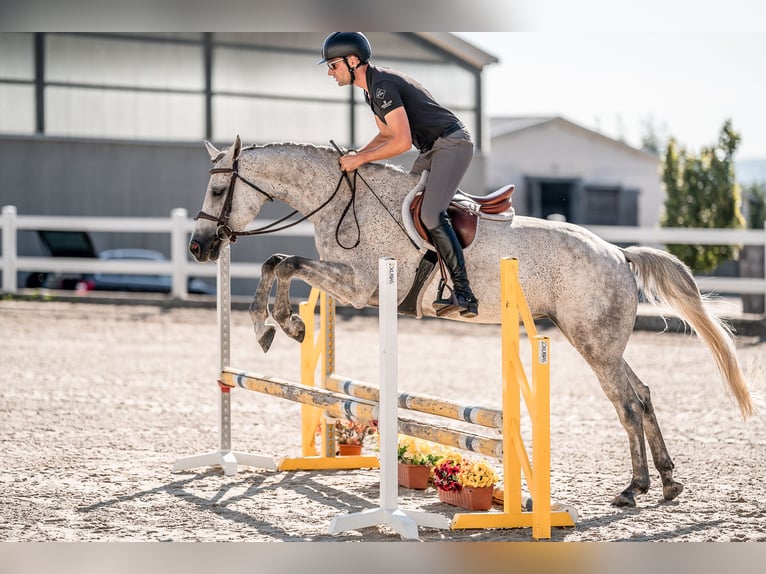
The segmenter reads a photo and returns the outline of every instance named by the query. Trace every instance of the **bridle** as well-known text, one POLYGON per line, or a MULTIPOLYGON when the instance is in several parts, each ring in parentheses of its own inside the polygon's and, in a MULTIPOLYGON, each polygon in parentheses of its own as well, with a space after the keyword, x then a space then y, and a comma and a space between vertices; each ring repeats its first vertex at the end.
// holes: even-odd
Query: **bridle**
MULTIPOLYGON (((216 231, 216 235, 218 239, 223 239, 228 238, 232 243, 236 242, 237 235, 250 234, 243 232, 234 232, 229 225, 229 219, 231 214, 235 184, 238 178, 255 190, 264 195, 270 201, 274 201, 273 197, 254 183, 245 178, 238 173, 238 159, 235 159, 231 168, 218 167, 209 169, 209 174, 215 174, 228 173, 232 174, 229 183, 220 215, 217 217, 200 210, 193 220, 204 219, 209 220, 218 224, 216 231)), ((212 161, 217 161, 221 156, 212 161)))
MULTIPOLYGON (((291 222, 286 221, 299 213, 297 209, 282 218, 257 229, 238 231, 234 231, 229 224, 231 213, 236 180, 240 179, 249 186, 263 195, 270 201, 274 201, 273 197, 257 185, 239 174, 238 169, 238 159, 235 159, 231 168, 211 168, 208 173, 212 174, 228 173, 232 174, 221 211, 218 217, 200 210, 193 220, 204 219, 217 223, 216 236, 219 240, 227 239, 234 244, 239 236, 259 235, 281 231, 294 226, 308 219, 325 207, 334 199, 341 187, 341 183, 346 179, 351 190, 351 198, 343 213, 336 229, 336 240, 340 246, 346 249, 352 249, 360 243, 361 235, 354 205, 356 190, 356 174, 353 183, 346 173, 342 173, 332 194, 320 205, 309 213, 291 222), (357 229, 357 238, 352 246, 344 246, 341 242, 339 236, 341 223, 350 208, 352 208, 357 229)), ((214 163, 220 159, 221 155, 213 160, 214 163)))

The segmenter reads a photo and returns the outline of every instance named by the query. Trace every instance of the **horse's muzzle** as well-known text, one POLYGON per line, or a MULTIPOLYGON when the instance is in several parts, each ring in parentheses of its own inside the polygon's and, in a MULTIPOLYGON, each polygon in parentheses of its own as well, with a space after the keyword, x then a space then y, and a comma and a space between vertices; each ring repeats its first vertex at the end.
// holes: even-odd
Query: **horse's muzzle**
POLYGON ((198 242, 194 240, 191 240, 189 246, 189 250, 191 253, 195 258, 195 259, 199 260, 199 256, 201 252, 201 248, 198 242))

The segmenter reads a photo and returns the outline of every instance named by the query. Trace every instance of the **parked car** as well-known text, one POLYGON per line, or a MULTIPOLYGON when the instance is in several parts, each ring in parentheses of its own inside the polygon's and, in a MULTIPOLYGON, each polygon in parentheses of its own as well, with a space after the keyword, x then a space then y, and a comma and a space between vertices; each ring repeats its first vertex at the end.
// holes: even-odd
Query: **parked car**
MULTIPOLYGON (((37 235, 44 252, 50 257, 85 258, 94 258, 98 255, 87 232, 79 231, 37 230, 37 235)), ((26 288, 44 288, 73 290, 82 287, 83 279, 89 277, 83 274, 65 273, 33 272, 26 277, 25 284, 26 288)))
MULTIPOLYGON (((148 275, 95 273, 92 278, 92 290, 147 292, 172 292, 172 279, 170 275, 148 275)), ((167 261, 165 255, 159 251, 148 249, 126 249, 119 249, 105 250, 99 254, 99 259, 106 260, 124 260, 167 261)), ((207 294, 214 295, 216 291, 215 287, 201 279, 189 278, 187 286, 188 292, 192 294, 207 294)))
MULTIPOLYGON (((28 288, 40 287, 56 289, 90 291, 94 290, 101 291, 148 292, 170 293, 172 289, 172 279, 170 275, 144 275, 105 273, 85 274, 30 273, 25 283, 28 288)), ((107 250, 97 253, 87 232, 69 231, 38 231, 38 235, 45 250, 53 257, 97 257, 103 260, 124 260, 167 261, 166 256, 158 250, 129 248, 107 250)), ((215 295, 216 287, 199 278, 189 278, 187 286, 188 293, 215 295)))
MULTIPOLYGON (((97 291, 135 291, 169 293, 173 287, 171 275, 141 275, 106 273, 94 273, 92 280, 92 290, 97 291)), ((105 260, 158 261, 167 261, 165 255, 153 249, 109 249, 98 254, 98 258, 105 260)), ((191 293, 206 295, 215 295, 215 288, 201 279, 191 277, 186 288, 191 293)))

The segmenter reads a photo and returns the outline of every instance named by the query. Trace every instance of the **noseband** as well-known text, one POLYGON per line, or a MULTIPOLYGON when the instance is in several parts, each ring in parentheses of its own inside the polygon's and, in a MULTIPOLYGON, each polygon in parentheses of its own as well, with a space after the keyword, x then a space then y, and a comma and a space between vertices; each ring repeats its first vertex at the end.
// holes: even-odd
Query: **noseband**
POLYGON ((235 185, 238 178, 255 190, 264 195, 269 201, 273 201, 273 197, 255 184, 243 177, 238 172, 238 160, 235 160, 231 168, 210 168, 209 174, 232 173, 227 190, 223 206, 220 215, 216 217, 200 210, 193 220, 204 219, 212 221, 218 224, 216 235, 218 239, 222 239, 229 238, 231 243, 236 242, 236 236, 246 233, 235 233, 229 225, 229 220, 231 213, 235 185))

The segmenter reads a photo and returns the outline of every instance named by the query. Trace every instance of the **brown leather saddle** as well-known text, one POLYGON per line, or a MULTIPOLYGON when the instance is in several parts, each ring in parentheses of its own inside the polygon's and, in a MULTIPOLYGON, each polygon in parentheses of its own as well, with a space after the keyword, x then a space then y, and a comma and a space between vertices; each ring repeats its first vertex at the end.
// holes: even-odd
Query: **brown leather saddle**
MULTIPOLYGON (((485 196, 476 196, 467 194, 459 190, 451 202, 447 210, 459 240, 463 248, 468 247, 473 241, 476 235, 478 220, 481 214, 492 215, 498 215, 510 211, 512 207, 512 195, 515 185, 507 185, 485 196)), ((431 241, 427 230, 421 220, 420 215, 423 199, 423 191, 415 195, 410 205, 410 210, 415 228, 420 236, 427 242, 431 241)))

